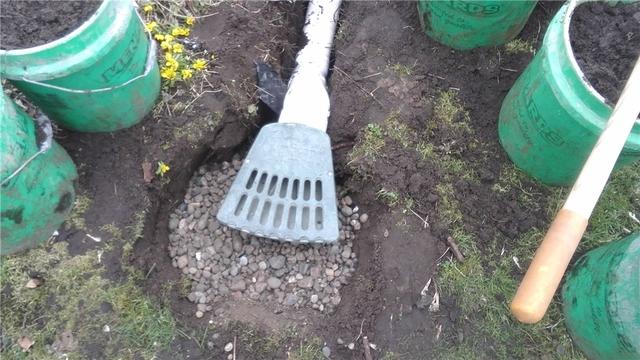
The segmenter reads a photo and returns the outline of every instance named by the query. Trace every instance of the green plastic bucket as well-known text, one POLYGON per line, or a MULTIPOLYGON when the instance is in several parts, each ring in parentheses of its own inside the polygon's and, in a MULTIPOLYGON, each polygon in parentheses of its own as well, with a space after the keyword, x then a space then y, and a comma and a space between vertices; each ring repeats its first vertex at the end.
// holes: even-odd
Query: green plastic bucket
POLYGON ((640 233, 635 233, 621 240, 609 243, 587 253, 577 261, 566 278, 562 293, 566 325, 574 341, 589 359, 598 359, 635 360, 640 359, 640 233))
POLYGON ((72 33, 46 44, 30 48, 5 51, 0 49, 0 73, 26 94, 28 98, 53 120, 68 129, 85 132, 107 132, 129 127, 139 122, 151 110, 160 92, 160 77, 156 57, 156 45, 144 27, 143 21, 135 10, 133 1, 104 0, 96 13, 72 33))
POLYGON ((502 45, 517 36, 526 23, 538 0, 506 1, 471 1, 451 0, 429 1, 423 0, 418 2, 418 11, 423 29, 428 36, 441 43, 456 49, 464 50, 482 47, 502 45))
MULTIPOLYGON (((500 113, 498 130, 500 142, 510 158, 518 167, 544 183, 555 185, 568 185, 573 183, 612 112, 612 108, 605 100, 586 80, 574 57, 569 38, 569 31, 571 16, 575 8, 580 2, 571 1, 563 6, 550 23, 541 49, 515 83, 504 99, 500 113)), ((640 120, 636 122, 615 166, 619 167, 640 159, 640 120)))
POLYGON ((77 178, 76 167, 64 149, 53 141, 51 125, 46 117, 41 117, 38 126, 38 140, 34 122, 25 112, 18 108, 4 94, 0 95, 0 255, 7 255, 36 245, 47 240, 62 223, 72 208, 75 197, 75 182, 77 178))

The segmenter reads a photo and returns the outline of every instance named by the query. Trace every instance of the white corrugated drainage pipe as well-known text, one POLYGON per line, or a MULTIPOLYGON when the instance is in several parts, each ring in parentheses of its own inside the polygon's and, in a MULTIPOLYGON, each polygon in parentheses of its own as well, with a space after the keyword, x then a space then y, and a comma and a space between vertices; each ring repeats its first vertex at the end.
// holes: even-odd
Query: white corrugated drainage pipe
POLYGON ((307 42, 303 49, 298 54, 296 60, 296 67, 288 85, 288 89, 284 99, 283 108, 278 121, 284 123, 300 123, 326 132, 330 109, 329 98, 326 87, 326 80, 335 31, 339 15, 339 8, 342 0, 311 0, 308 6, 304 30, 307 42))

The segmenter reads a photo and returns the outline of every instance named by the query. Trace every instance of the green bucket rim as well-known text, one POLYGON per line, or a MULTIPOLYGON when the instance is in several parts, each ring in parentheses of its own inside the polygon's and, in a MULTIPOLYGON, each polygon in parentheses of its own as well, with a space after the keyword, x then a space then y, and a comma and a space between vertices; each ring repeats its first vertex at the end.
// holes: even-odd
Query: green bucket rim
MULTIPOLYGON (((596 0, 570 0, 558 11, 565 13, 556 15, 562 17, 562 40, 564 47, 567 51, 569 63, 572 69, 578 77, 590 96, 592 96, 603 109, 606 109, 610 115, 615 108, 608 103, 606 98, 597 91, 589 81, 577 62, 570 40, 570 29, 572 18, 576 8, 583 4, 598 1, 596 0)), ((640 151, 640 117, 638 117, 626 141, 625 148, 631 147, 635 151, 640 151)), ((606 125, 607 118, 604 123, 588 121, 592 126, 603 129, 606 125)), ((632 2, 636 2, 639 0, 633 0, 632 2)))
POLYGON ((115 44, 111 40, 114 36, 127 30, 125 24, 130 21, 132 15, 139 16, 135 10, 136 6, 133 1, 121 0, 103 0, 98 9, 85 22, 68 34, 64 36, 44 44, 28 48, 7 50, 0 49, 0 72, 4 78, 12 80, 25 80, 40 81, 51 80, 65 76, 91 66, 87 60, 98 55, 108 53, 115 44), (89 46, 80 51, 71 54, 65 51, 64 47, 74 40, 83 41, 82 37, 94 39, 89 46), (98 27, 100 22, 108 24, 106 28, 98 27), (115 14, 115 16, 105 19, 106 14, 115 14), (56 56, 55 53, 64 53, 60 56, 56 56), (65 66, 57 66, 62 62, 65 66), (50 58, 43 60, 49 54, 50 58), (26 63, 29 67, 25 68, 26 63))

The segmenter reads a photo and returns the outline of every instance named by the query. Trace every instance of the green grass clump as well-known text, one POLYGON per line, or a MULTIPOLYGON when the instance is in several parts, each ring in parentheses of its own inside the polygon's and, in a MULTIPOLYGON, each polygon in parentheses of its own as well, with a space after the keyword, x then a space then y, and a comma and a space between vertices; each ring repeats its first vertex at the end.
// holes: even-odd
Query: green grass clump
POLYGON ((615 240, 622 234, 629 232, 640 231, 640 223, 633 220, 632 215, 640 220, 640 161, 619 170, 612 175, 589 221, 589 226, 585 235, 581 242, 579 250, 584 251, 610 241, 615 240))
POLYGON ((435 121, 430 122, 432 131, 435 128, 439 128, 450 132, 458 138, 472 134, 473 132, 469 124, 470 120, 470 116, 467 110, 465 110, 461 101, 460 101, 456 92, 452 90, 440 92, 434 106, 434 113, 435 121))
POLYGON ((412 75, 414 66, 410 66, 398 63, 395 63, 395 64, 391 66, 391 69, 401 76, 408 76, 412 75))
POLYGON ((84 213, 88 210, 92 203, 92 199, 84 195, 77 195, 71 212, 66 222, 67 226, 79 230, 86 230, 86 224, 84 216, 84 213))
MULTIPOLYGON (((480 250, 475 245, 475 235, 464 232, 463 217, 453 196, 453 188, 449 183, 436 186, 436 191, 440 198, 438 204, 438 214, 449 226, 465 257, 463 262, 445 262, 439 267, 438 282, 444 296, 455 299, 461 311, 461 318, 468 327, 462 343, 442 342, 436 351, 438 358, 451 359, 483 358, 502 359, 537 358, 570 359, 585 359, 572 342, 564 326, 559 295, 555 298, 543 320, 535 325, 522 325, 510 317, 509 303, 516 290, 522 276, 546 230, 535 228, 522 235, 517 239, 497 238, 480 250)), ((615 173, 610 180, 591 218, 589 227, 581 243, 578 253, 583 253, 606 242, 618 239, 630 231, 640 230, 640 225, 628 215, 640 213, 640 162, 615 173)), ((523 185, 527 177, 514 167, 506 167, 498 180, 497 192, 517 190, 524 192, 529 190, 523 185)), ((564 201, 566 190, 555 188, 550 193, 546 208, 550 221, 564 201)), ((519 202, 534 201, 532 197, 528 199, 519 198, 519 202)))
POLYGON ((533 54, 535 51, 533 46, 531 42, 527 40, 523 40, 521 39, 517 38, 505 44, 504 48, 506 53, 511 55, 518 54, 533 54))
POLYGON ((372 160, 375 160, 380 154, 385 144, 383 129, 379 124, 368 124, 365 128, 358 143, 354 147, 350 155, 351 161, 356 161, 365 158, 372 160))
POLYGON ((66 243, 60 241, 49 248, 42 247, 4 258, 0 264, 0 312, 2 319, 3 335, 10 340, 10 344, 1 354, 11 359, 51 359, 53 355, 47 349, 62 331, 70 331, 79 347, 67 352, 69 359, 86 359, 83 347, 89 345, 100 348, 108 358, 136 358, 151 359, 158 350, 168 345, 173 336, 175 324, 168 310, 157 306, 141 292, 140 288, 130 280, 122 284, 113 282, 103 277, 102 250, 93 250, 81 255, 73 256, 69 254, 66 243), (28 337, 35 343, 27 354, 15 342, 22 336, 28 337), (24 287, 30 278, 35 276, 44 279, 43 283, 34 289, 24 287), (106 325, 109 331, 104 331, 106 325))
POLYGON ((404 148, 408 148, 412 144, 413 140, 413 134, 410 128, 406 124, 402 122, 398 113, 394 111, 384 122, 384 132, 387 136, 400 144, 404 148))

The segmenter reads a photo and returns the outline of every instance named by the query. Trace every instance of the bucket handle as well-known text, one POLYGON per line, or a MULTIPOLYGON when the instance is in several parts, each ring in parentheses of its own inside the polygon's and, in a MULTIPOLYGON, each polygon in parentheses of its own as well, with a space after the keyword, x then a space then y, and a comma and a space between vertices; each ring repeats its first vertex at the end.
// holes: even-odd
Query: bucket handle
POLYGON ((26 166, 38 156, 50 149, 52 145, 53 139, 53 132, 52 128, 51 121, 45 114, 40 114, 36 119, 38 129, 45 133, 45 138, 38 145, 39 150, 29 158, 22 164, 12 173, 0 182, 0 186, 3 186, 22 171, 26 166))
POLYGON ((134 12, 136 16, 140 21, 143 28, 148 35, 149 41, 149 45, 144 72, 141 74, 121 84, 110 87, 97 89, 83 90, 71 89, 29 79, 25 77, 21 78, 20 80, 28 83, 37 85, 56 90, 72 93, 87 94, 110 91, 126 86, 133 82, 145 77, 150 73, 156 63, 157 53, 157 46, 152 36, 151 32, 146 29, 144 21, 136 9, 134 12))

